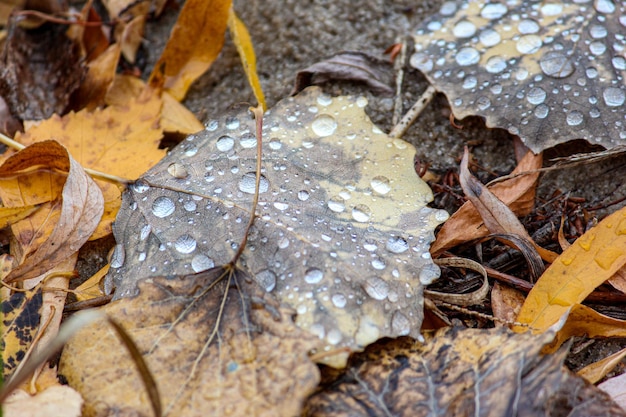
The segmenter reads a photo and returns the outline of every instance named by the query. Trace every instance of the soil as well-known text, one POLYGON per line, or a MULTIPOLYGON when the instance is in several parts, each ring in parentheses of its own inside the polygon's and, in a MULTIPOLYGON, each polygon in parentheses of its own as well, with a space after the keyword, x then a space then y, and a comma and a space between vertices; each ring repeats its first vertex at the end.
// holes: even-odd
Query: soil
MULTIPOLYGON (((385 49, 402 40, 427 16, 439 8, 441 0, 423 2, 404 0, 393 1, 365 0, 355 3, 349 0, 281 0, 235 0, 234 8, 248 28, 255 46, 259 76, 269 107, 290 94, 297 72, 338 52, 348 50, 364 52, 383 58, 385 49)), ((487 129, 480 118, 470 118, 457 122, 464 127, 457 129, 449 121, 450 110, 445 97, 439 93, 403 138, 416 145, 421 163, 428 164, 433 172, 443 175, 447 170, 456 172, 464 146, 471 146, 476 163, 485 168, 481 178, 486 180, 509 172, 515 165, 513 137, 502 129, 487 129)), ((626 164, 623 156, 595 164, 549 172, 542 176, 538 194, 538 203, 547 202, 557 191, 585 199, 584 207, 599 208, 590 214, 601 217, 622 207, 625 202, 608 206, 626 195, 623 179, 626 175, 626 164)), ((222 54, 207 74, 197 81, 184 102, 202 121, 207 121, 235 104, 255 101, 244 74, 234 45, 227 38, 222 54)), ((365 85, 346 82, 328 82, 322 87, 332 95, 347 94, 365 95, 369 101, 367 111, 373 121, 386 131, 392 128, 393 98, 372 94, 365 85)), ((169 7, 161 18, 148 24, 144 47, 147 63, 143 73, 148 74, 166 42, 178 12, 169 7)), ((576 342, 581 348, 568 358, 568 367, 577 369, 625 346, 624 340, 615 340, 608 344, 576 342)), ((427 87, 427 81, 418 71, 407 68, 402 93, 404 110, 409 108, 427 87)), ((578 143, 547 152, 546 157, 567 155, 587 149, 578 143)), ((85 264, 94 263, 88 256, 85 264)))

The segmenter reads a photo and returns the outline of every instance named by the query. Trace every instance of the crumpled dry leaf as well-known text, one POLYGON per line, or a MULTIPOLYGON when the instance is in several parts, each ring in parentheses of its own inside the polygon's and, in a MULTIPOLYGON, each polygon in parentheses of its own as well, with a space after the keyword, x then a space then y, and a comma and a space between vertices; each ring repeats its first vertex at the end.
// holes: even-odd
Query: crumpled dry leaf
MULTIPOLYGON (((263 301, 264 295, 253 280, 240 272, 231 277, 224 276, 224 268, 216 268, 196 275, 151 278, 139 282, 139 295, 110 303, 102 309, 125 328, 139 347, 157 383, 165 415, 178 416, 230 415, 237 416, 299 416, 303 400, 316 388, 320 373, 306 353, 320 343, 316 338, 305 333, 293 324, 290 312, 263 301)), ((143 385, 127 352, 104 322, 99 322, 80 331, 64 348, 59 371, 85 397, 85 416, 106 415, 121 408, 143 415, 152 414, 143 385)))
POLYGON ((560 143, 579 138, 610 148, 623 144, 626 137, 623 116, 623 107, 626 100, 626 59, 623 55, 626 5, 623 1, 599 0, 583 4, 573 0, 553 2, 488 2, 476 0, 443 2, 439 13, 424 21, 414 33, 416 52, 411 58, 411 65, 422 71, 435 87, 446 94, 457 119, 476 114, 485 117, 487 126, 504 128, 517 135, 536 153, 560 143))
MULTIPOLYGON (((410 334, 418 338, 423 315, 422 302, 423 286, 438 278, 440 270, 429 257, 428 246, 433 239, 433 228, 448 217, 446 212, 425 207, 432 198, 432 191, 416 174, 413 166, 414 148, 404 141, 388 137, 373 125, 362 109, 367 103, 364 98, 326 96, 319 88, 310 88, 297 97, 284 100, 265 115, 264 123, 263 165, 258 218, 250 232, 247 245, 238 265, 257 281, 266 291, 277 296, 282 304, 297 311, 296 323, 326 341, 325 350, 345 348, 357 351, 380 337, 410 334)), ((178 275, 202 271, 231 261, 243 237, 255 188, 256 146, 255 125, 246 110, 209 122, 205 130, 189 137, 130 188, 114 227, 118 244, 112 258, 108 284, 115 283, 117 299, 135 293, 137 278, 158 275, 178 275)), ((341 367, 349 353, 344 351, 322 360, 341 367)))
POLYGON ((11 247, 11 253, 19 264, 4 280, 8 282, 36 277, 57 265, 79 250, 93 232, 99 222, 103 212, 103 199, 101 191, 95 183, 61 145, 53 141, 44 141, 32 145, 8 158, 0 168, 0 197, 5 207, 19 207, 31 204, 41 204, 39 210, 29 217, 11 226, 14 238, 11 247), (42 168, 47 171, 37 170, 42 168))
MULTIPOLYGON (((555 260, 536 283, 528 296, 516 321, 528 324, 537 331, 544 331, 559 320, 571 307, 581 302, 597 287, 609 278, 626 263, 626 207, 608 216, 578 239, 555 260)), ((525 331, 525 328, 519 328, 518 331, 525 331)))
POLYGON ((299 72, 296 76, 295 84, 291 94, 294 95, 311 85, 320 84, 333 80, 353 81, 366 83, 375 93, 390 95, 394 93, 392 86, 393 82, 392 77, 393 73, 391 64, 389 62, 365 53, 352 51, 340 52, 325 60, 314 64, 299 72))
POLYGON ((167 91, 179 101, 183 99, 192 83, 208 69, 219 54, 223 45, 231 0, 187 0, 180 13, 176 24, 172 30, 170 37, 160 58, 156 64, 150 78, 151 80, 164 76, 164 85, 167 91))
MULTIPOLYGON (((465 242, 486 236, 490 233, 472 202, 467 201, 455 212, 439 231, 436 239, 431 248, 431 253, 436 257, 446 250, 465 242)), ((519 216, 528 214, 534 203, 534 198, 539 172, 530 174, 514 177, 487 187, 497 198, 510 208, 512 212, 519 216)), ((523 172, 532 171, 541 168, 543 159, 541 154, 535 155, 528 151, 510 175, 514 176, 523 172)))
POLYGON ((338 416, 364 417, 373 415, 424 416, 506 416, 529 417, 560 415, 572 417, 605 416, 626 416, 625 412, 610 400, 606 394, 562 367, 565 351, 552 355, 540 355, 541 346, 550 340, 551 334, 534 337, 530 335, 514 335, 505 328, 491 329, 471 329, 449 328, 427 336, 426 344, 405 338, 380 342, 368 348, 364 353, 355 355, 346 371, 330 381, 308 400, 303 415, 331 417, 338 416))
POLYGON ((13 24, 5 43, 0 60, 2 66, 0 73, 0 94, 7 102, 13 114, 23 120, 34 120, 47 119, 55 113, 62 114, 68 105, 71 94, 77 89, 85 73, 85 68, 81 59, 78 46, 65 35, 66 26, 49 23, 34 30, 28 30, 13 24))

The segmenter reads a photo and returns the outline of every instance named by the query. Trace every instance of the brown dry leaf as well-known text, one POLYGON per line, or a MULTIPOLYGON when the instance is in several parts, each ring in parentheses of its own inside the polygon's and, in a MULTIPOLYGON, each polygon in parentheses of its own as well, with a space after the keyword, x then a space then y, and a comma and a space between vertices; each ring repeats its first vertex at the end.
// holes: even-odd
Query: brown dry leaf
POLYGON ((578 371, 577 374, 593 384, 595 384, 603 378, 620 363, 625 356, 626 358, 626 348, 625 348, 599 361, 589 365, 578 371))
POLYGON ((471 174, 468 168, 468 163, 469 153, 466 147, 460 167, 460 184, 466 196, 480 214, 485 226, 491 233, 512 234, 516 235, 532 244, 542 258, 548 262, 553 262, 558 255, 555 253, 540 247, 535 243, 517 217, 506 204, 499 199, 476 178, 471 174))
MULTIPOLYGON (((487 186, 489 190, 499 199, 510 208, 512 212, 519 216, 523 216, 529 213, 534 204, 534 197, 539 173, 515 176, 521 173, 540 169, 543 161, 542 154, 535 155, 531 152, 527 152, 516 167, 510 174, 513 178, 487 186)), ((437 238, 431 248, 431 253, 436 257, 446 250, 468 241, 486 236, 490 233, 472 202, 466 201, 450 218, 442 227, 438 233, 437 238)))
MULTIPOLYGON (((159 125, 162 102, 156 93, 146 89, 144 93, 121 104, 90 112, 85 110, 60 117, 56 115, 29 129, 23 134, 17 136, 16 140, 26 145, 46 139, 53 138, 65 146, 73 157, 85 167, 125 178, 135 179, 148 168, 154 165, 166 152, 157 148, 162 135, 162 130, 159 125)), ((110 234, 110 226, 116 215, 121 201, 119 185, 99 180, 98 185, 102 190, 105 201, 105 213, 92 239, 110 234)))
MULTIPOLYGON (((296 323, 325 341, 327 350, 337 350, 337 355, 323 357, 326 363, 342 367, 350 350, 358 350, 381 337, 411 334, 418 337, 423 315, 423 286, 437 278, 440 272, 428 254, 428 245, 433 239, 433 229, 447 218, 447 213, 427 207, 433 193, 414 171, 414 148, 404 141, 389 137, 372 124, 363 109, 368 103, 363 97, 330 97, 314 87, 278 104, 264 116, 262 175, 257 218, 238 264, 266 291, 297 312, 296 323)), ((113 229, 118 243, 112 259, 108 282, 116 287, 116 298, 134 294, 137 279, 156 275, 181 275, 201 271, 230 262, 243 238, 255 189, 256 151, 255 123, 246 107, 243 112, 233 111, 208 123, 206 129, 187 138, 129 189, 113 229)))
POLYGON ((61 114, 65 111, 71 95, 79 86, 85 71, 84 63, 81 59, 78 45, 66 36, 67 26, 50 23, 34 30, 28 30, 12 23, 0 57, 1 68, 0 73, 0 94, 7 102, 12 114, 23 120, 37 120, 46 119, 55 113, 61 114))
MULTIPOLYGON (((165 416, 182 416, 231 415, 236 416, 299 416, 302 403, 318 384, 319 371, 306 354, 320 342, 304 333, 294 325, 290 313, 264 300, 255 282, 238 271, 232 277, 224 276, 224 268, 216 268, 203 273, 189 276, 157 277, 140 281, 138 295, 111 303, 102 309, 120 323, 134 339, 156 380, 165 416)), ((59 370, 85 398, 85 416, 105 416, 120 408, 150 416, 151 410, 144 389, 129 355, 106 324, 102 321, 79 332, 64 350, 59 370)))
POLYGON ((11 252, 19 264, 4 280, 8 282, 36 277, 51 269, 79 250, 93 232, 99 222, 103 212, 103 199, 101 191, 75 160, 70 156, 65 148, 53 141, 45 141, 34 144, 11 156, 0 167, 0 197, 5 207, 19 207, 31 204, 41 204, 39 210, 27 218, 12 225, 14 240, 11 245, 11 252))
POLYGON ((111 85, 116 74, 117 66, 119 61, 121 48, 119 44, 116 43, 111 45, 102 53, 88 64, 88 71, 85 78, 81 84, 73 99, 73 104, 75 109, 86 109, 91 111, 98 107, 103 107, 106 94, 111 85))
MULTIPOLYGON (((513 323, 518 315, 525 298, 525 295, 520 291, 505 285, 503 285, 496 281, 493 286, 491 293, 491 306, 494 317, 501 320, 505 323, 513 323)), ((504 324, 496 322, 496 326, 504 324)))
POLYGON ((147 18, 147 14, 135 16, 128 24, 126 24, 119 41, 121 45, 121 51, 124 57, 129 63, 134 64, 135 62, 137 52, 143 40, 144 31, 147 18))
POLYGON ((151 81, 157 78, 164 77, 164 85, 167 91, 179 101, 183 99, 192 83, 208 69, 219 54, 222 48, 231 4, 231 0, 187 0, 184 5, 163 52, 150 77, 151 81))
POLYGON ((379 342, 353 357, 349 368, 338 376, 327 381, 307 402, 303 415, 313 417, 423 416, 506 416, 529 417, 559 415, 573 417, 604 416, 626 416, 625 412, 610 400, 606 394, 565 369, 562 364, 566 352, 545 356, 540 354, 541 346, 552 339, 550 333, 539 337, 529 335, 515 335, 503 328, 485 330, 449 328, 434 334, 426 334, 426 344, 406 338, 379 342))
MULTIPOLYGON (((626 263, 626 207, 604 218, 598 225, 589 230, 560 255, 544 273, 528 295, 519 315, 517 321, 528 324, 536 331, 544 331, 557 322, 572 307, 581 302, 597 287, 609 278, 626 263)), ((519 328, 518 331, 525 331, 525 328, 519 328)))
POLYGON ((607 282, 612 286, 623 293, 626 293, 626 264, 617 271, 614 274, 607 282))
POLYGON ((35 417, 48 416, 81 417, 82 397, 74 390, 68 386, 57 384, 33 396, 22 390, 16 390, 2 403, 2 412, 5 417, 35 417))

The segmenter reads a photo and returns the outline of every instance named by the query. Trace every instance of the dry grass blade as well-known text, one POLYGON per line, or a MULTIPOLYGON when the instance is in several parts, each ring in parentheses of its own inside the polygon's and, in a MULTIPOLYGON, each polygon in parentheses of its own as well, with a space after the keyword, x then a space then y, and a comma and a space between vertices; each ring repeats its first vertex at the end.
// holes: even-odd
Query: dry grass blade
POLYGON ((423 291, 426 296, 435 301, 440 301, 459 306, 469 306, 483 303, 489 291, 489 285, 487 273, 483 267, 479 263, 469 259, 461 258, 444 258, 435 260, 436 265, 442 266, 471 269, 481 274, 483 278, 481 287, 469 293, 459 294, 454 294, 428 290, 423 291))

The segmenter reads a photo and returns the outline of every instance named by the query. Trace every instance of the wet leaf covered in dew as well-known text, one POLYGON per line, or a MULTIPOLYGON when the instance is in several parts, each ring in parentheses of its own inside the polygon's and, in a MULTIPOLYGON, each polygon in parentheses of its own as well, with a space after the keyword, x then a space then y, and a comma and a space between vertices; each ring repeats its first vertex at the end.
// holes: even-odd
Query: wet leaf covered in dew
POLYGON ((439 12, 420 26, 414 33, 416 51, 411 58, 411 65, 422 71, 436 88, 446 94, 456 117, 461 118, 471 115, 485 116, 487 126, 504 128, 521 138, 527 146, 536 152, 567 141, 580 138, 610 148, 626 143, 626 126, 623 109, 626 101, 626 59, 625 54, 626 2, 599 0, 584 3, 568 0, 545 3, 537 1, 485 2, 471 0, 458 2, 446 1, 439 12))
MULTIPOLYGON (((432 198, 431 189, 417 177, 413 168, 414 148, 406 142, 388 137, 372 124, 363 111, 366 101, 362 98, 341 97, 331 98, 312 87, 296 97, 284 100, 265 115, 263 130, 263 162, 257 218, 238 266, 256 279, 259 285, 297 313, 296 324, 325 341, 327 351, 345 347, 357 351, 380 337, 406 335, 418 337, 422 318, 422 287, 439 277, 439 269, 432 261, 428 250, 435 226, 448 218, 447 213, 425 207, 432 198)), ((246 110, 208 123, 205 130, 189 137, 137 182, 124 197, 123 207, 115 223, 114 232, 119 243, 113 256, 109 278, 117 286, 116 298, 135 294, 137 278, 158 275, 178 275, 199 272, 230 262, 244 234, 255 186, 256 142, 254 122, 246 110)), ((347 352, 324 360, 340 367, 346 360, 347 352)))
MULTIPOLYGON (((148 278, 140 281, 138 295, 107 304, 102 310, 118 322, 135 341, 156 381, 165 416, 265 416, 288 417, 300 414, 303 401, 319 383, 319 370, 308 357, 308 352, 321 342, 294 325, 290 311, 262 302, 265 295, 252 279, 239 271, 230 277, 223 276, 224 268, 219 267, 202 273, 188 276, 148 278)), ((131 415, 152 415, 144 386, 130 356, 105 322, 99 322, 80 331, 65 347, 59 368, 71 386, 79 391, 85 400, 84 416, 106 416, 121 408, 131 415)))
POLYGON ((545 334, 540 337, 528 335, 515 335, 504 328, 492 329, 471 329, 449 328, 428 336, 425 344, 402 338, 377 343, 352 359, 348 369, 308 399, 303 415, 331 417, 338 416, 364 417, 369 416, 491 416, 495 417, 508 416, 529 417, 558 415, 571 417, 602 416, 626 416, 626 412, 619 407, 603 392, 565 369, 562 364, 566 351, 551 355, 540 355, 542 345, 550 341, 552 334, 545 334))

